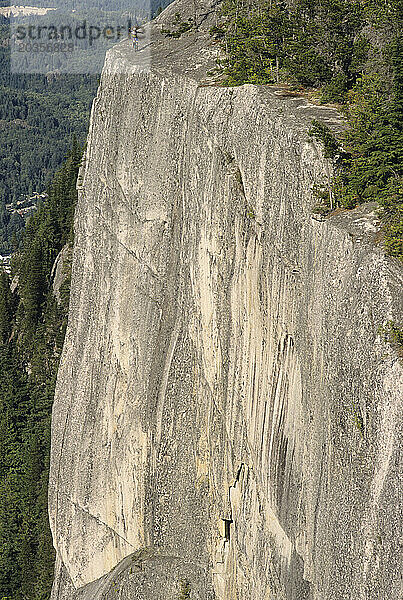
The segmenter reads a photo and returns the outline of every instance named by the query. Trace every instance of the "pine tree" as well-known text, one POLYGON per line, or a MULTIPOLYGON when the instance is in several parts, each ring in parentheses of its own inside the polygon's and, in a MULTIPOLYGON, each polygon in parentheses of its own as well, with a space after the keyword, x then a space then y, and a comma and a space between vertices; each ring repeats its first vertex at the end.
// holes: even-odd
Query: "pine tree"
POLYGON ((12 327, 13 307, 13 301, 9 283, 9 278, 5 271, 0 266, 0 344, 6 344, 11 334, 12 327))

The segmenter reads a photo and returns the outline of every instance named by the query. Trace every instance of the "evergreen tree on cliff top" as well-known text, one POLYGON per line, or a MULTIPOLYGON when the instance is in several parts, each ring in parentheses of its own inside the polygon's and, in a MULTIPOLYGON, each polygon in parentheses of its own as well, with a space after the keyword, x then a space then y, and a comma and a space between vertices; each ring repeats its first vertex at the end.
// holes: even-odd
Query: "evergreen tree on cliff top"
POLYGON ((363 202, 378 201, 383 228, 383 245, 390 255, 403 259, 403 71, 402 42, 403 0, 289 0, 260 0, 256 2, 236 0, 225 0, 221 25, 212 29, 212 34, 221 41, 224 57, 220 62, 225 85, 288 83, 297 91, 310 94, 322 103, 334 102, 345 113, 349 127, 339 141, 321 123, 314 123, 311 133, 323 143, 326 157, 330 159, 339 156, 332 193, 322 195, 317 209, 325 213, 339 206, 350 210, 363 202), (329 142, 333 136, 332 149, 329 155, 329 142))

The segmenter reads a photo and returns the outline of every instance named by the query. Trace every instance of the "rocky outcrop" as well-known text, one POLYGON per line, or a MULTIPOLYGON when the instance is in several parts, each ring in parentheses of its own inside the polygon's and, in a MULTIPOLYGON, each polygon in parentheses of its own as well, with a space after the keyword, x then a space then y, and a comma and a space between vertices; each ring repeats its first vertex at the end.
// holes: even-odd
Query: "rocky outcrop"
POLYGON ((65 287, 69 286, 69 282, 71 273, 72 251, 71 244, 66 244, 59 253, 55 261, 51 272, 52 290, 58 304, 62 303, 63 292, 65 287))
MULTIPOLYGON (((317 145, 306 135, 313 117, 339 128, 342 124, 336 112, 270 87, 219 88, 208 75, 216 50, 205 30, 214 19, 214 6, 197 4, 199 31, 168 41, 152 29, 151 67, 125 43, 109 51, 94 107, 77 211, 69 323, 59 374, 53 414, 49 514, 58 558, 52 600, 173 599, 185 597, 216 600, 331 600, 398 598, 398 439, 401 428, 402 367, 379 329, 387 320, 397 320, 401 307, 402 268, 395 260, 386 257, 380 247, 375 207, 370 205, 319 220, 312 212, 315 201, 313 186, 328 181, 329 167, 317 145)), ((162 16, 190 10, 185 1, 176 3, 162 16)))

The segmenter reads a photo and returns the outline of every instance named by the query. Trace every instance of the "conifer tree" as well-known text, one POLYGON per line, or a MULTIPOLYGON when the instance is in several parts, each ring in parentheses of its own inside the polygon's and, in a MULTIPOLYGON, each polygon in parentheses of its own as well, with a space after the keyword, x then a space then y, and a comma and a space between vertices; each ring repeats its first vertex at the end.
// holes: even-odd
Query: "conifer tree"
POLYGON ((0 266, 0 344, 5 344, 11 335, 12 321, 12 296, 9 283, 9 278, 5 271, 0 266))

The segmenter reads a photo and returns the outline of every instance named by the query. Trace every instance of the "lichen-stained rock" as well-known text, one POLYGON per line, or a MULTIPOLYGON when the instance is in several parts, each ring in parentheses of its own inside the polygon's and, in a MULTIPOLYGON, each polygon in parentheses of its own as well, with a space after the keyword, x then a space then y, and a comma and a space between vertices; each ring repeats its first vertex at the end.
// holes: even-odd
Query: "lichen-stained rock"
MULTIPOLYGON (((207 75, 216 48, 205 31, 211 23, 214 5, 196 3, 201 31, 168 41, 153 30, 151 71, 143 66, 141 56, 124 43, 109 51, 94 107, 77 209, 69 324, 59 373, 53 415, 49 507, 57 561, 52 600, 148 600, 156 598, 177 600, 187 584, 192 599, 245 600, 369 600, 398 597, 398 442, 401 426, 402 367, 379 327, 401 315, 402 268, 395 260, 386 257, 377 243, 378 220, 372 204, 320 220, 313 217, 313 186, 327 180, 330 167, 307 132, 314 117, 340 128, 342 123, 334 109, 310 105, 304 98, 283 96, 279 88, 250 86, 218 88, 207 75)), ((176 2, 159 21, 178 11, 187 16, 192 2, 176 2)))

